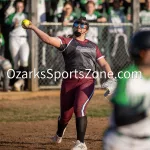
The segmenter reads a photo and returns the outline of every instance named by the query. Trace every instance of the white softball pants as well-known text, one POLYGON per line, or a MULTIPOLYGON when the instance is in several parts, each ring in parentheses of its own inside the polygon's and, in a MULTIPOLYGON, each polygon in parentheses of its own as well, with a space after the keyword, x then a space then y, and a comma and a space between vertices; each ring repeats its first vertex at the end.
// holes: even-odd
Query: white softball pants
POLYGON ((118 135, 115 131, 108 131, 105 135, 103 139, 103 150, 150 150, 150 138, 142 139, 137 139, 122 135, 118 135))
POLYGON ((9 40, 9 46, 10 50, 14 65, 14 69, 16 70, 19 69, 19 66, 27 67, 28 66, 29 52, 30 52, 29 49, 29 45, 27 41, 27 38, 25 37, 10 37, 9 40))

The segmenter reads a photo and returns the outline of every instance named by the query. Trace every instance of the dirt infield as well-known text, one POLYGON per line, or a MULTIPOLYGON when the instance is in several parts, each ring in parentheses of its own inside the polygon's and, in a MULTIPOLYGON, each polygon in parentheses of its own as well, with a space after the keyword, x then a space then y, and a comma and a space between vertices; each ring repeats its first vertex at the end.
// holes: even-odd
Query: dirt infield
MULTIPOLYGON (((74 118, 73 117, 67 128, 65 135, 61 144, 53 144, 50 139, 56 132, 57 122, 57 117, 53 117, 55 118, 32 121, 0 121, 0 150, 70 150, 73 145, 76 137, 75 126, 74 118)), ((26 108, 31 108, 37 110, 44 106, 51 105, 48 109, 55 107, 59 107, 59 91, 43 91, 39 92, 22 92, 18 93, 14 92, 6 93, 0 93, 0 112, 2 116, 4 110, 8 109, 12 107, 17 109, 21 108, 21 111, 26 108)), ((87 143, 88 150, 101 150, 102 140, 102 136, 104 131, 107 126, 108 122, 108 117, 88 117, 88 124, 87 131, 85 139, 86 145, 87 143)), ((110 107, 108 101, 102 99, 102 95, 105 91, 95 91, 94 95, 91 102, 91 107, 95 107, 96 104, 100 110, 102 106, 106 106, 110 107)), ((31 114, 28 114, 28 117, 31 117, 31 114)), ((8 112, 7 115, 12 117, 8 112)), ((18 115, 15 113, 12 115, 18 115)))

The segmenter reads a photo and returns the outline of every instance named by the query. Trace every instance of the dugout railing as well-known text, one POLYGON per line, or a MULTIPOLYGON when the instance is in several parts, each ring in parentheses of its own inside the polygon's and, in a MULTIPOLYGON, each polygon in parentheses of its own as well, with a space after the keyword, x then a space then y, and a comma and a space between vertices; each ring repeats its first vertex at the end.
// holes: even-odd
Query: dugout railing
MULTIPOLYGON (((128 52, 128 45, 131 35, 133 31, 133 27, 132 23, 113 24, 109 23, 90 23, 90 32, 87 36, 87 38, 98 44, 99 48, 106 59, 109 63, 114 73, 115 77, 119 71, 131 63, 128 52)), ((38 51, 36 55, 37 59, 37 63, 39 74, 38 83, 39 89, 59 89, 61 85, 62 78, 56 79, 51 77, 54 76, 57 71, 61 73, 64 71, 64 62, 62 54, 55 48, 42 42, 39 38, 37 44, 37 47, 38 51), (41 75, 42 71, 45 76, 41 75), (49 72, 47 71, 49 68, 49 72)), ((66 36, 70 34, 71 34, 72 30, 71 29, 72 24, 70 24, 66 27, 62 27, 62 23, 50 23, 47 22, 39 24, 39 28, 41 29, 45 32, 52 36, 66 36)), ((96 88, 100 88, 101 87, 101 83, 104 82, 105 78, 105 74, 102 73, 96 79, 96 88)), ((100 74, 102 70, 97 65, 97 72, 100 74)))

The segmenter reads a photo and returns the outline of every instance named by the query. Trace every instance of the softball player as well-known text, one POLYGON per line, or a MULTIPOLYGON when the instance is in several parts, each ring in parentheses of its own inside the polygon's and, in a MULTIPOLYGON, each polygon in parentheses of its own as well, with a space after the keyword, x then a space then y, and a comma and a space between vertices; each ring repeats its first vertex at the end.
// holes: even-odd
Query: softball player
MULTIPOLYGON (((96 61, 107 73, 111 72, 111 68, 102 55, 97 45, 90 41, 85 38, 87 31, 88 33, 89 24, 85 17, 81 17, 73 23, 73 33, 74 33, 72 38, 56 37, 51 37, 39 29, 31 23, 28 27, 22 26, 25 28, 32 29, 39 37, 42 40, 46 43, 52 45, 57 48, 61 51, 64 58, 65 64, 65 71, 70 72, 77 70, 78 72, 82 71, 84 75, 87 74, 86 69, 91 69, 91 73, 96 70, 96 61)), ((80 74, 72 74, 71 78, 63 79, 61 88, 60 103, 61 110, 60 115, 58 119, 58 128, 56 134, 53 138, 53 142, 61 143, 63 135, 67 125, 71 118, 74 112, 75 113, 76 119, 77 140, 75 146, 71 150, 87 150, 87 147, 84 142, 84 138, 86 130, 87 124, 86 109, 89 102, 93 95, 94 91, 94 79, 91 74, 86 79, 86 77, 81 78, 80 74)))
MULTIPOLYGON (((27 41, 27 34, 26 30, 25 30, 21 27, 22 19, 23 21, 26 17, 27 16, 23 13, 24 7, 24 2, 20 0, 21 1, 17 1, 15 5, 16 11, 16 12, 12 14, 7 17, 5 23, 11 25, 12 29, 12 30, 9 35, 9 46, 10 50, 14 65, 14 69, 16 70, 23 71, 27 71, 28 66, 29 50, 29 45, 27 41)), ((25 83, 21 81, 23 80, 19 80, 18 82, 14 84, 16 90, 20 90, 19 89, 21 85, 20 83, 24 84, 25 83)), ((26 85, 27 87, 27 83, 26 81, 26 85)), ((26 86, 25 88, 27 88, 26 86)))
POLYGON ((131 76, 128 78, 122 77, 118 80, 118 84, 116 89, 113 95, 111 100, 113 107, 113 111, 111 119, 110 126, 106 132, 103 139, 103 149, 106 150, 150 150, 150 129, 149 127, 150 123, 150 31, 139 31, 132 37, 130 45, 129 52, 135 63, 123 71, 128 72, 131 76))

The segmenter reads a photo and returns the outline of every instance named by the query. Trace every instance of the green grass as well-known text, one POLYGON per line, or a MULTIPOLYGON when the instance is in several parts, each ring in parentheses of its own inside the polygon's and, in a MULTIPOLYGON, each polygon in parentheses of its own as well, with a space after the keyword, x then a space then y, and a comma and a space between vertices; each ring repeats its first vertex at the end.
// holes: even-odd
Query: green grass
MULTIPOLYGON (((47 120, 51 119, 56 118, 59 116, 60 109, 59 108, 59 98, 54 97, 48 98, 42 97, 44 98, 38 98, 27 100, 17 100, 13 101, 7 100, 0 100, 0 122, 23 122, 34 121, 47 120)), ((99 100, 99 97, 95 96, 91 102, 90 103, 87 110, 87 115, 90 117, 107 117, 110 115, 111 109, 108 103, 104 100, 99 100)))
POLYGON ((27 107, 24 108, 14 107, 15 106, 8 108, 1 108, 0 111, 0 122, 13 122, 24 121, 22 122, 35 121, 46 120, 54 118, 57 118, 59 114, 59 108, 56 108, 58 107, 51 109, 53 108, 45 107, 38 108, 36 109, 37 108, 27 107))
POLYGON ((87 114, 89 115, 87 116, 94 117, 108 117, 110 115, 111 111, 112 110, 108 107, 100 107, 99 109, 97 108, 93 108, 89 109, 87 114))
MULTIPOLYGON (((21 121, 25 122, 29 121, 33 121, 48 120, 53 118, 57 118, 59 114, 59 108, 54 108, 52 109, 47 107, 43 107, 39 109, 25 108, 12 107, 10 108, 6 108, 0 109, 0 122, 16 122, 21 121)), ((103 107, 103 108, 96 109, 98 108, 92 108, 88 109, 88 116, 93 117, 105 117, 109 116, 111 109, 107 107, 103 107)))

